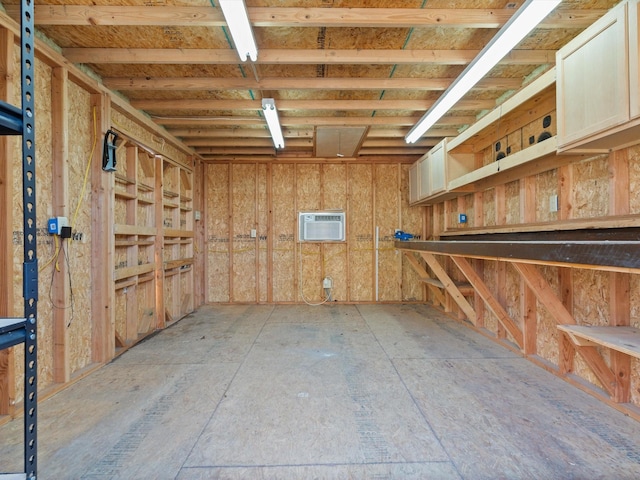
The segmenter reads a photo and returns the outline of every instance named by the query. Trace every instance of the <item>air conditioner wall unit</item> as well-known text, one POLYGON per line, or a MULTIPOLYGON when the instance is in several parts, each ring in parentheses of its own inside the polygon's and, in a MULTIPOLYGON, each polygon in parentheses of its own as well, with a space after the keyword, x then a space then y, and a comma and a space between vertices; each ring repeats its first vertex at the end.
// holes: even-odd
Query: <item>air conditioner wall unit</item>
POLYGON ((345 225, 345 213, 342 211, 318 211, 314 212, 299 212, 298 219, 299 229, 298 236, 299 242, 321 242, 325 241, 334 242, 342 242, 346 240, 345 225))

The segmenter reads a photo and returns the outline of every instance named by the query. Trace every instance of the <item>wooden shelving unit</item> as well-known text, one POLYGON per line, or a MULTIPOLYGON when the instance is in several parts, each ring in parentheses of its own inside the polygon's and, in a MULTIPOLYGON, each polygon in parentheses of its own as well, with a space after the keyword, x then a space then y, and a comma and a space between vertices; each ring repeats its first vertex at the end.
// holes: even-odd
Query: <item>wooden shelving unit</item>
POLYGON ((116 348, 126 349, 157 329, 163 328, 194 310, 193 287, 193 192, 192 169, 162 156, 153 154, 133 141, 126 140, 118 147, 117 156, 125 159, 117 164, 118 171, 114 173, 115 189, 115 259, 114 272, 116 303, 116 348))
POLYGON ((163 158, 162 163, 163 184, 162 199, 163 243, 164 320, 167 325, 194 310, 193 285, 193 226, 193 171, 163 158))
POLYGON ((114 277, 115 283, 116 315, 115 333, 116 337, 116 348, 127 348, 155 330, 158 321, 155 293, 156 286, 155 273, 157 266, 155 255, 157 244, 157 228, 155 224, 155 188, 156 178, 154 157, 136 145, 125 141, 118 148, 117 155, 125 155, 125 160, 120 162, 115 176, 115 267, 114 277))

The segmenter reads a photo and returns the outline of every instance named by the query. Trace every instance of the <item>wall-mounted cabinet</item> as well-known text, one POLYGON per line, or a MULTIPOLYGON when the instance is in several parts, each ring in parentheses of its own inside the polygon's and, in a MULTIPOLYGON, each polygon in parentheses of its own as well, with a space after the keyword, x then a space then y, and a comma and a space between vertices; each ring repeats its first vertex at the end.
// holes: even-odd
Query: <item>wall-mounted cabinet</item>
POLYGON ((593 152, 603 152, 637 143, 640 138, 640 66, 638 0, 629 0, 618 5, 557 52, 557 71, 558 145, 559 151, 578 150, 593 152))
POLYGON ((474 191, 478 191, 528 175, 538 173, 555 167, 575 157, 557 157, 556 128, 555 70, 550 70, 507 100, 455 138, 445 139, 416 162, 418 194, 412 205, 423 205, 436 203, 474 191))

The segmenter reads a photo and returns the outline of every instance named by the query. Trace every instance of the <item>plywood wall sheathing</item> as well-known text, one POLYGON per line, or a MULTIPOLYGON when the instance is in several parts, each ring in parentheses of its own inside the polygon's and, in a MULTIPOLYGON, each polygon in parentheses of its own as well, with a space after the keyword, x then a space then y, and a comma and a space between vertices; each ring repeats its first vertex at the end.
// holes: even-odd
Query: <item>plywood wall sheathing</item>
POLYGON ((608 154, 598 157, 574 164, 573 166, 574 192, 573 218, 592 218, 606 216, 609 212, 609 159, 608 154))
POLYGON ((399 183, 400 175, 400 165, 374 165, 374 186, 375 192, 374 217, 374 228, 378 228, 378 301, 396 300, 401 297, 401 254, 394 246, 394 236, 395 230, 400 224, 400 187, 399 183))
MULTIPOLYGON (((296 166, 292 164, 274 164, 272 168, 272 201, 273 209, 272 216, 273 256, 272 264, 273 280, 273 302, 295 302, 298 298, 298 285, 297 280, 299 276, 296 244, 297 236, 295 230, 297 223, 296 215, 297 207, 295 200, 296 196, 296 166)), ((212 288, 211 283, 207 288, 212 288)))
POLYGON ((231 203, 232 236, 231 241, 232 263, 231 267, 232 275, 232 292, 231 302, 256 302, 257 273, 256 268, 256 239, 250 237, 252 229, 256 228, 256 196, 257 164, 236 164, 231 166, 231 184, 229 188, 231 195, 231 203))
POLYGON ((206 179, 205 185, 206 197, 206 245, 205 254, 207 281, 206 302, 230 302, 230 295, 229 287, 230 281, 229 256, 229 220, 231 212, 229 210, 229 172, 230 166, 225 164, 207 165, 205 169, 206 179))
POLYGON ((374 243, 373 205, 373 171, 371 166, 357 164, 348 166, 349 201, 348 208, 348 231, 350 275, 349 298, 354 301, 371 301, 374 297, 373 287, 374 269, 372 263, 374 243))

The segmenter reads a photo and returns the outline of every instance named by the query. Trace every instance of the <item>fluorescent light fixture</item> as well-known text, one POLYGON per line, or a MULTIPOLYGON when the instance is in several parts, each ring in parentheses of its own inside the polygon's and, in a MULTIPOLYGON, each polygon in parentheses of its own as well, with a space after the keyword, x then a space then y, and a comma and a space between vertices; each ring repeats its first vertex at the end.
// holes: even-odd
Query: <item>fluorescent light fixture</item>
POLYGON ((559 4, 562 0, 527 0, 523 5, 509 20, 449 87, 408 133, 405 137, 406 143, 414 143, 444 115, 480 80, 539 23, 559 4))
POLYGON ((284 141, 276 107, 275 102, 273 98, 262 98, 262 106, 267 123, 275 148, 284 148, 284 141))
POLYGON ((246 61, 249 57, 253 62, 257 61, 257 48, 249 20, 247 10, 243 0, 218 0, 241 61, 246 61))

